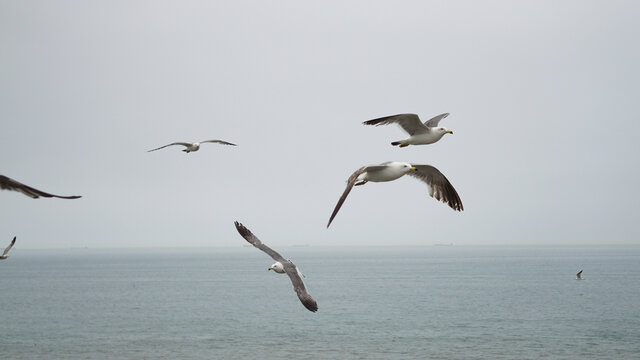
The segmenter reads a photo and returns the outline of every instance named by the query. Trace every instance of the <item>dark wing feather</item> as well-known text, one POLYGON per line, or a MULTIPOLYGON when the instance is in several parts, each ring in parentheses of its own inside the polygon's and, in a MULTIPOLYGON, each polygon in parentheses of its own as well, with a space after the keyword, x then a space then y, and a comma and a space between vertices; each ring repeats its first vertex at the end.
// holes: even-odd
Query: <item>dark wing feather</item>
POLYGON ((11 190, 20 192, 32 198, 36 199, 40 197, 40 196, 49 198, 54 197, 66 199, 76 199, 82 196, 61 196, 47 193, 37 189, 31 187, 14 180, 5 176, 0 175, 0 189, 7 190, 11 190))
POLYGON ((453 210, 460 211, 464 210, 461 200, 455 189, 444 175, 439 170, 432 166, 428 165, 412 165, 418 170, 416 171, 411 171, 406 174, 415 177, 428 184, 430 196, 449 205, 453 210))
POLYGON ((220 140, 207 140, 199 142, 202 143, 217 143, 225 145, 229 145, 236 146, 238 145, 232 143, 220 140))
POLYGON ((169 146, 177 145, 181 145, 187 147, 191 146, 192 145, 191 143, 179 142, 176 142, 169 144, 150 150, 146 151, 149 152, 150 152, 158 150, 165 148, 169 146))
POLYGON ((359 175, 363 173, 367 167, 365 166, 355 171, 348 179, 346 188, 337 203, 330 217, 327 227, 328 228, 340 209, 346 199, 346 198, 352 189, 359 175))
POLYGON ((432 118, 425 122, 424 125, 428 127, 437 127, 440 121, 441 120, 445 118, 450 114, 448 113, 443 113, 432 118))
POLYGON ((363 124, 368 125, 376 125, 374 126, 385 125, 395 123, 402 127, 405 131, 411 135, 428 132, 428 129, 420 120, 417 114, 399 114, 397 115, 388 116, 370 120, 363 122, 363 124))
POLYGON ((319 309, 317 303, 307 291, 303 281, 300 275, 296 266, 290 261, 283 262, 283 264, 285 271, 289 277, 292 283, 293 288, 302 304, 310 311, 315 312, 319 309))
POLYGON ((275 260, 284 264, 287 260, 285 259, 278 253, 261 242, 252 232, 239 222, 235 221, 234 223, 237 230, 244 239, 255 247, 261 250, 266 253, 275 260))
POLYGON ((15 235, 12 241, 8 247, 4 250, 3 256, 7 255, 7 254, 11 249, 14 245, 16 241, 16 238, 15 235))

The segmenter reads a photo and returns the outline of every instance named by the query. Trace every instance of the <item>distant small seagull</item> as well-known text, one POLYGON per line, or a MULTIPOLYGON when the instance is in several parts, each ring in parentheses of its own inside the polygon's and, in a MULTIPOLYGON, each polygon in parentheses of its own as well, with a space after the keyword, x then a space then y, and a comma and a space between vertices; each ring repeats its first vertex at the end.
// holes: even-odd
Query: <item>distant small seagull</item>
POLYGON ((61 196, 47 193, 28 186, 10 178, 2 175, 0 175, 0 189, 7 190, 11 190, 20 192, 32 198, 36 199, 40 197, 40 196, 49 198, 53 197, 65 199, 76 199, 82 196, 61 196))
POLYGON ((302 279, 303 275, 295 265, 289 260, 284 259, 281 255, 264 244, 249 230, 240 223, 236 221, 234 223, 237 230, 243 238, 255 247, 261 250, 270 256, 277 262, 267 269, 272 270, 277 273, 286 273, 289 277, 293 285, 293 288, 301 302, 309 311, 315 312, 318 310, 318 306, 316 302, 306 290, 304 283, 302 279))
POLYGON ((583 280, 582 275, 581 277, 583 270, 580 270, 576 275, 576 280, 583 280))
POLYGON ((181 145, 187 147, 181 151, 183 151, 187 153, 194 152, 199 150, 201 144, 206 143, 217 143, 227 145, 238 146, 232 143, 220 140, 206 140, 204 141, 196 142, 192 143, 180 142, 176 142, 159 147, 148 151, 149 152, 155 151, 169 146, 176 145, 181 145))
POLYGON ((423 124, 417 114, 401 114, 384 117, 366 121, 362 124, 369 125, 385 125, 395 123, 401 126, 410 136, 409 138, 391 143, 394 146, 405 147, 409 145, 420 145, 431 144, 437 142, 446 134, 453 134, 453 132, 443 127, 438 127, 438 123, 449 115, 449 113, 443 113, 432 118, 423 124))
POLYGON ((9 246, 6 248, 5 249, 2 255, 0 255, 0 260, 4 260, 8 258, 8 253, 14 245, 16 241, 16 238, 15 235, 9 246))
POLYGON ((456 191, 449 181, 439 170, 432 166, 428 165, 422 165, 399 162, 386 162, 379 165, 365 166, 360 168, 353 173, 347 181, 347 186, 339 200, 329 220, 327 227, 328 228, 344 202, 353 187, 365 184, 370 181, 375 182, 384 182, 396 180, 406 174, 414 177, 426 183, 429 187, 429 195, 440 201, 448 204, 453 210, 462 211, 463 207, 462 203, 456 191))

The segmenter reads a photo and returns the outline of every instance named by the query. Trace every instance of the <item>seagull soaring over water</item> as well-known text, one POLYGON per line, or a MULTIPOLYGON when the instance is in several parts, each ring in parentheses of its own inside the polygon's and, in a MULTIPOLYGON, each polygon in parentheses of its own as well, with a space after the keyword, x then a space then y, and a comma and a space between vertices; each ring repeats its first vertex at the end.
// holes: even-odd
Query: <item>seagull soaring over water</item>
POLYGON ((220 140, 207 140, 203 141, 191 143, 183 142, 176 142, 159 147, 148 151, 149 152, 155 151, 169 146, 176 145, 181 145, 187 147, 181 151, 183 151, 187 153, 192 152, 198 151, 202 143, 217 143, 227 145, 238 146, 232 143, 220 140))
POLYGON ((20 192, 32 198, 36 199, 40 197, 40 196, 49 198, 53 197, 67 199, 76 199, 82 196, 61 196, 47 193, 37 189, 31 187, 21 183, 6 176, 0 175, 0 189, 7 190, 11 190, 20 192))
POLYGON ((293 285, 293 288, 301 302, 309 311, 315 312, 318 310, 318 306, 316 302, 306 290, 304 283, 302 279, 303 275, 295 265, 289 260, 284 259, 281 255, 264 244, 248 229, 238 222, 236 220, 234 223, 237 230, 244 239, 255 247, 261 250, 270 256, 277 262, 267 269, 272 270, 277 273, 286 273, 289 277, 293 285))
POLYGON ((418 145, 431 144, 437 142, 446 134, 453 134, 453 132, 443 127, 438 127, 438 123, 449 115, 449 113, 443 113, 432 118, 423 124, 417 114, 401 114, 384 117, 366 121, 362 124, 369 125, 385 125, 393 123, 400 125, 410 136, 409 138, 391 143, 394 146, 405 147, 409 145, 418 145))
POLYGON ((4 260, 8 258, 8 253, 14 245, 16 241, 16 238, 15 235, 9 246, 6 248, 5 249, 2 255, 0 255, 0 260, 4 260))
POLYGON ((584 270, 580 270, 576 275, 576 280, 583 280, 581 275, 583 271, 584 270))
POLYGON ((351 190, 354 186, 362 185, 368 182, 385 182, 395 180, 405 175, 410 175, 426 183, 429 187, 429 195, 440 201, 448 204, 453 210, 462 211, 463 207, 462 203, 456 191, 449 181, 439 170, 432 166, 428 165, 411 164, 402 162, 385 162, 379 165, 374 165, 361 167, 352 174, 347 181, 347 185, 334 210, 327 225, 328 228, 340 209, 351 190))

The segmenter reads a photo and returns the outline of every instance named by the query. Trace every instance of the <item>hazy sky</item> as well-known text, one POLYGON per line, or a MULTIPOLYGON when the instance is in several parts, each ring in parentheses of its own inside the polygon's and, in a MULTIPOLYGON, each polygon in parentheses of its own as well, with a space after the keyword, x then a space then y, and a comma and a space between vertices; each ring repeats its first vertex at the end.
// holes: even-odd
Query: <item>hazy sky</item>
POLYGON ((439 243, 462 245, 505 244, 640 244, 638 218, 640 211, 640 109, 640 44, 640 3, 633 1, 260 1, 19 1, 0 1, 0 173, 55 195, 83 195, 79 200, 44 199, 32 200, 17 192, 1 191, 0 247, 17 234, 20 248, 240 246, 244 242, 233 226, 238 219, 270 245, 429 245, 439 243), (371 183, 354 189, 328 231, 325 226, 350 174, 358 167, 392 160, 434 165, 447 176, 460 195, 466 211, 459 213, 429 197, 426 185, 409 177, 386 183, 371 183), (434 145, 397 148, 388 144, 405 136, 398 126, 366 127, 361 121, 407 111, 419 114, 423 120, 445 111, 452 114, 441 123, 455 132, 434 145), (238 148, 206 143, 198 152, 185 154, 176 146, 151 153, 145 151, 175 141, 194 141, 219 138, 239 144, 238 148))

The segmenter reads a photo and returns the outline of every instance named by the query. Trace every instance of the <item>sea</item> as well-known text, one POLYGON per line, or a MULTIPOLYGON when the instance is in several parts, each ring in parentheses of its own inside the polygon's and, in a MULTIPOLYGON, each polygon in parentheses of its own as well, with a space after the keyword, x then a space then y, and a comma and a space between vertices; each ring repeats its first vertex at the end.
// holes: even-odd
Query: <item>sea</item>
POLYGON ((32 250, 13 248, 8 259, 0 262, 0 359, 452 359, 640 359, 640 246, 528 246, 319 247, 306 246, 277 249, 301 268, 308 290, 320 307, 316 314, 305 309, 296 297, 288 277, 266 270, 274 261, 253 247, 181 249, 84 249, 32 250), (577 271, 583 270, 583 280, 576 280, 577 271))

